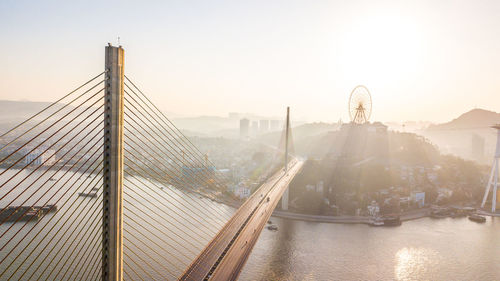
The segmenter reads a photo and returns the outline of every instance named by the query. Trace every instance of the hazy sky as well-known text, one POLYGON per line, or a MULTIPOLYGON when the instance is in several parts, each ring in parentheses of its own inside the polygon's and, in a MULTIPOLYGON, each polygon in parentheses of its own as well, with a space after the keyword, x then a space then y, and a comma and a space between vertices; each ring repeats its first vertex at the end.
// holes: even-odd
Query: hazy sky
POLYGON ((249 112, 265 115, 284 115, 286 105, 291 106, 293 116, 310 120, 338 121, 348 119, 347 104, 350 91, 358 84, 365 84, 373 96, 373 119, 385 121, 419 120, 446 121, 475 107, 500 111, 500 0, 442 1, 290 1, 120 1, 16 1, 1 0, 0 8, 0 99, 52 101, 103 70, 104 46, 109 42, 116 44, 118 35, 126 53, 126 72, 163 110, 189 115, 225 115, 229 112, 249 112))

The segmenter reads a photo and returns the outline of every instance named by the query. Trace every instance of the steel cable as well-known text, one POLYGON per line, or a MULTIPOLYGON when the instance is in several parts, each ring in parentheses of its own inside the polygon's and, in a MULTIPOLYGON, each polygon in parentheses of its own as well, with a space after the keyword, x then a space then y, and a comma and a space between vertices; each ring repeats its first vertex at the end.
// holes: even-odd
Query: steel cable
MULTIPOLYGON (((100 76, 106 72, 104 71, 83 84, 72 91, 58 100, 54 102, 40 111, 14 127, 10 129, 6 132, 1 135, 0 139, 4 138, 7 135, 33 119, 42 113, 71 95, 99 77, 100 76)), ((38 126, 42 123, 54 115, 50 115, 50 116, 40 122, 31 128, 30 130, 38 126)), ((77 99, 82 96, 80 96, 68 103, 62 108, 60 110, 68 106, 77 99)), ((7 146, 11 143, 18 139, 14 139, 14 140, 2 147, 0 150, 1 151, 7 146)), ((97 85, 105 81, 101 79, 101 81, 97 83, 97 85)), ((19 136, 18 137, 24 136, 23 135, 25 134, 30 131, 28 131, 19 136)), ((60 111, 56 111, 54 114, 58 112, 60 111)), ((82 94, 82 95, 86 93, 86 92, 82 94)))
MULTIPOLYGON (((157 209, 161 210, 163 214, 164 214, 172 218, 177 222, 183 226, 189 229, 189 227, 183 223, 178 220, 179 219, 174 218, 171 216, 164 210, 152 202, 141 195, 132 188, 127 187, 129 188, 128 189, 133 191, 136 195, 140 197, 157 209)), ((182 217, 181 215, 176 212, 173 208, 168 207, 165 205, 163 205, 176 214, 177 216, 182 217)), ((199 229, 207 236, 210 237, 211 234, 207 233, 203 230, 199 229)), ((155 198, 154 197, 144 191, 142 188, 138 187, 139 189, 153 198, 155 198)), ((206 240, 206 237, 204 237, 200 235, 199 237, 202 239, 206 240)), ((131 198, 135 198, 132 195, 128 194, 131 198)), ((191 226, 195 227, 197 226, 193 225, 191 226)), ((149 207, 144 206, 147 208, 149 207)))
MULTIPOLYGON (((147 274, 151 281, 155 279, 145 270, 144 269, 141 265, 135 262, 135 259, 131 259, 126 253, 126 251, 123 251, 124 255, 130 259, 133 262, 145 273, 147 274)), ((146 264, 148 263, 146 262, 144 262, 142 258, 133 251, 125 244, 124 245, 123 244, 125 250, 126 249, 132 253, 138 258, 146 264)))
MULTIPOLYGON (((222 223, 221 223, 212 218, 214 214, 207 209, 202 206, 199 202, 201 200, 195 200, 197 199, 193 197, 188 194, 187 194, 194 202, 198 202, 197 205, 201 208, 197 208, 195 204, 190 204, 191 207, 195 207, 199 211, 209 212, 211 216, 207 216, 214 222, 220 226, 222 226, 222 223)), ((134 164, 143 172, 139 172, 129 165, 125 163, 126 168, 132 170, 137 174, 146 174, 150 176, 151 178, 155 178, 154 177, 150 172, 138 165, 134 161, 134 164)), ((149 167, 150 166, 144 163, 138 158, 132 154, 130 155, 134 156, 138 161, 140 161, 147 166, 146 167, 150 170, 154 170, 149 167)), ((127 156, 125 154, 125 159, 132 162, 133 159, 131 159, 127 156)), ((149 181, 150 182, 156 186, 160 189, 157 185, 149 181)), ((127 172, 126 172, 127 174, 131 175, 133 175, 127 172)), ((175 201, 180 203, 178 200, 175 201)), ((185 206, 184 204, 181 205, 185 206)), ((207 221, 208 223, 208 220, 204 220, 207 221)), ((164 196, 163 199, 165 199, 164 196)), ((206 205, 209 206, 211 205, 206 205)))
MULTIPOLYGON (((164 266, 149 254, 141 247, 136 247, 140 250, 139 251, 143 253, 147 256, 148 260, 152 260, 153 261, 173 276, 175 276, 168 268, 164 266)), ((152 269, 159 275, 163 278, 164 278, 164 276, 154 268, 156 267, 148 264, 150 267, 152 269)), ((124 242, 129 242, 127 243, 133 244, 125 235, 124 237, 124 242)), ((141 243, 143 244, 149 249, 153 251, 153 252, 157 254, 157 252, 149 247, 146 243, 141 243)))
MULTIPOLYGON (((52 165, 45 170, 38 178, 30 184, 19 194, 9 203, 6 205, 8 206, 12 204, 16 200, 27 190, 35 183, 53 168, 59 161, 55 161, 52 165)), ((101 116, 97 116, 97 117, 85 126, 85 128, 76 134, 68 141, 57 150, 54 155, 61 150, 86 129, 101 116)), ((25 178, 20 181, 3 196, 0 200, 2 200, 11 192, 38 170, 42 165, 40 165, 35 169, 28 174, 25 178)), ((86 146, 90 142, 88 142, 83 146, 55 172, 49 177, 40 187, 44 186, 47 182, 61 170, 70 160, 86 146)), ((70 152, 82 142, 89 135, 87 134, 69 149, 67 151, 64 155, 59 158, 62 159, 70 152)), ((0 187, 2 187, 20 173, 18 172, 8 180, 1 185, 0 187)), ((92 132, 104 122, 102 121, 96 125, 89 133, 92 132)), ((25 203, 28 199, 41 189, 38 189, 24 201, 21 205, 25 203)), ((4 223, 10 216, 1 221, 0 225, 4 223)), ((53 187, 58 183, 60 179, 59 179, 51 186, 53 187)), ((4 212, 7 207, 0 210, 0 214, 4 212)), ((49 160, 47 159, 44 163, 49 160)), ((33 203, 32 207, 35 205, 33 203)))
MULTIPOLYGON (((32 149, 26 154, 24 156, 28 155, 34 151, 48 140, 58 133, 63 129, 70 124, 91 107, 89 107, 74 117, 68 122, 53 133, 47 138, 41 142, 32 149)), ((26 143, 22 145, 13 152, 3 159, 0 162, 1 163, 7 159, 12 155, 13 155, 25 146, 32 140, 39 136, 45 132, 50 128, 62 120, 62 118, 52 124, 39 134, 26 143)), ((18 162, 22 160, 24 158, 21 158, 16 161, 10 166, 6 169, 0 173, 0 177, 2 175, 11 168, 15 166, 18 162)), ((40 157, 41 154, 38 156, 25 166, 23 169, 25 168, 35 160, 40 157)), ((97 99, 91 106, 95 105, 101 99, 97 99)), ((94 97, 101 92, 97 92, 95 95, 88 99, 90 99, 94 97)), ((100 108, 98 107, 92 114, 100 108)), ((5 183, 0 186, 1 189, 5 183)), ((68 114, 71 113, 70 111, 68 114)), ((51 146, 54 145, 53 143, 51 146)))
MULTIPOLYGON (((168 228, 163 225, 150 215, 148 213, 144 212, 139 208, 136 206, 131 202, 124 198, 123 202, 125 202, 131 206, 133 206, 139 211, 158 224, 158 225, 153 225, 152 223, 148 222, 147 222, 151 227, 160 232, 164 235, 170 238, 172 238, 172 236, 168 235, 168 234, 158 228, 158 226, 162 226, 163 228, 168 229, 168 228)), ((183 237, 179 234, 175 232, 170 232, 178 238, 190 245, 194 248, 197 249, 204 246, 205 245, 197 246, 196 246, 187 239, 183 237)), ((193 254, 197 254, 191 250, 187 248, 184 244, 179 241, 172 239, 174 241, 179 245, 182 247, 187 251, 193 254)), ((133 214, 137 217, 139 217, 136 212, 132 211, 131 209, 127 208, 124 205, 124 209, 125 209, 133 214)), ((130 216, 127 217, 130 218, 130 216)))
MULTIPOLYGON (((135 89, 150 103, 163 118, 162 118, 154 111, 149 106, 148 104, 143 101, 144 104, 150 108, 152 112, 154 112, 159 118, 161 120, 169 127, 171 128, 171 126, 176 130, 171 130, 176 133, 178 135, 180 134, 182 140, 196 152, 201 156, 203 156, 203 155, 198 149, 183 133, 164 115, 162 111, 158 109, 154 103, 132 82, 126 75, 124 75, 125 79, 131 84, 132 84, 135 89), (165 120, 172 125, 170 126, 169 126, 165 120)), ((132 90, 133 93, 142 101, 138 94, 137 94, 132 90)), ((127 85, 125 86, 129 88, 130 89, 127 85)), ((214 164, 210 162, 212 165, 214 164)))
MULTIPOLYGON (((33 275, 49 256, 50 255, 46 255, 43 259, 43 260, 39 262, 37 267, 33 272, 28 278, 29 281, 33 275)), ((49 262, 48 264, 51 264, 55 258, 59 253, 61 250, 69 240, 69 238, 68 238, 59 249, 52 258, 49 262)), ((96 202, 99 202, 99 200, 102 196, 102 191, 90 207, 91 210, 94 206, 96 202)), ((81 229, 75 237, 78 237, 83 229, 85 229, 90 219, 85 222, 85 223, 81 229)), ((61 229, 65 226, 66 222, 69 222, 71 217, 72 215, 73 217, 74 212, 70 214, 70 216, 66 220, 63 225, 61 225, 60 229, 61 229)), ((47 243, 46 246, 48 246, 52 241, 55 237, 54 235, 47 243)), ((54 247, 62 240, 58 240, 53 246, 52 248, 56 248, 54 247)), ((67 230, 60 236, 63 237, 69 229, 68 227, 67 230)), ((78 206, 74 209, 76 210, 80 207, 82 200, 78 206)), ((93 216, 96 210, 98 210, 97 208, 92 212, 91 216, 93 216)), ((32 266, 33 263, 36 259, 28 266, 28 268, 32 266)), ((84 233, 84 237, 85 235, 90 228, 87 228, 86 232, 84 233)), ((41 277, 45 271, 45 269, 39 276, 41 277)), ((86 209, 89 203, 88 202, 87 205, 82 209, 86 209)), ((46 249, 44 248, 39 252, 41 253, 46 249)), ((70 234, 70 238, 74 233, 74 232, 70 234)), ((57 225, 58 221, 53 225, 57 225)), ((64 217, 64 213, 61 217, 62 218, 64 217)), ((95 217, 94 219, 93 223, 94 221, 95 223, 95 217)), ((97 184, 93 186, 97 186, 97 184)), ((63 255, 64 256, 65 252, 63 255)))
MULTIPOLYGON (((132 90, 129 86, 125 84, 125 86, 131 90, 134 95, 144 103, 150 110, 152 112, 158 117, 154 118, 148 110, 143 107, 140 103, 135 100, 135 98, 126 91, 125 91, 129 96, 137 105, 141 107, 142 110, 138 110, 138 112, 143 112, 147 113, 150 117, 148 118, 146 117, 147 120, 155 120, 162 128, 161 132, 167 132, 174 140, 178 139, 181 141, 177 141, 183 148, 185 150, 190 152, 192 156, 189 157, 192 159, 197 159, 199 164, 200 162, 203 166, 203 161, 198 159, 205 157, 182 133, 177 129, 173 123, 160 112, 164 118, 174 126, 175 130, 164 121, 157 113, 153 111, 149 105, 142 100, 139 95, 132 90), (165 128, 161 123, 156 120, 158 119, 163 121, 163 122, 169 129, 165 128), (191 145, 187 144, 188 147, 185 146, 187 140, 191 145), (194 147, 195 151, 193 148, 189 149, 189 147, 194 147), (172 134, 175 133, 176 137, 172 134), (195 155, 197 153, 198 157, 195 155), (183 143, 180 142, 183 141, 183 143)), ((210 164, 214 166, 211 162, 207 159, 210 164)), ((223 182, 227 181, 227 179, 221 181, 223 182)), ((143 96, 147 99, 144 95, 143 96)))
MULTIPOLYGON (((47 131, 51 128, 76 110, 78 109, 101 92, 104 88, 103 88, 89 98, 75 107, 49 126, 44 129, 39 133, 26 142, 22 145, 18 147, 15 151, 11 153, 7 156, 0 160, 0 164, 4 162, 5 160, 9 158, 32 141, 47 131)), ((14 141, 11 141, 11 142, 5 145, 2 149, 6 147, 11 143, 14 141)), ((96 84, 93 88, 89 89, 89 91, 93 89, 95 87, 99 85, 100 84, 96 84)), ((16 140, 21 137, 22 136, 17 136, 16 140)), ((83 95, 87 93, 87 92, 83 94, 81 95, 83 95)), ((43 140, 42 144, 45 142, 43 140)), ((37 147, 41 145, 39 143, 39 145, 37 147)))
MULTIPOLYGON (((130 105, 134 107, 135 111, 139 114, 145 118, 138 117, 133 110, 129 109, 133 115, 137 117, 136 119, 130 118, 133 120, 141 120, 148 128, 152 128, 142 120, 148 120, 151 125, 157 129, 152 131, 164 141, 164 139, 155 132, 161 132, 164 137, 168 140, 166 143, 169 141, 174 141, 175 137, 164 127, 158 122, 156 123, 162 127, 162 129, 158 128, 151 120, 155 120, 156 121, 154 117, 139 103, 125 90, 125 92, 137 105, 141 107, 142 110, 137 109, 137 107, 133 103, 128 100, 127 96, 125 96, 125 101, 127 101, 130 105), (165 133, 166 131, 173 139, 169 138, 165 133), (144 114, 144 113, 148 113, 149 117, 144 114)), ((205 162, 195 155, 191 154, 187 154, 193 163, 196 162, 201 165, 206 166, 205 162)), ((182 146, 182 151, 187 150, 185 146, 178 141, 176 142, 182 146)), ((204 174, 210 177, 211 175, 207 173, 205 169, 203 169, 204 174)), ((128 108, 126 103, 124 107, 128 108)), ((178 152, 177 150, 177 154, 181 154, 178 152)))
MULTIPOLYGON (((126 150, 129 154, 133 156, 144 165, 151 171, 155 171, 155 172, 157 175, 156 177, 152 175, 148 172, 144 170, 144 172, 148 173, 152 178, 160 179, 164 178, 161 174, 157 173, 156 172, 156 169, 152 168, 133 153, 132 154, 130 150, 126 150)), ((208 207, 212 209, 217 213, 218 213, 226 219, 228 218, 225 216, 230 216, 230 215, 226 213, 222 213, 217 209, 216 209, 211 205, 207 205, 208 207)), ((153 158, 156 162, 157 163, 162 163, 162 162, 158 160, 155 156, 149 153, 148 150, 144 150, 144 153, 148 155, 153 158)), ((139 153, 134 147, 127 144, 127 141, 125 141, 125 145, 126 143, 130 148, 134 149, 137 153, 139 153)), ((169 174, 169 173, 163 170, 160 170, 161 172, 166 173, 171 177, 173 176, 169 174)), ((129 139, 130 140, 137 146, 138 146, 133 140, 129 139)), ((169 168, 165 166, 170 172, 173 172, 169 168)), ((146 147, 148 145, 143 142, 143 143, 146 147)), ((125 156, 128 161, 132 160, 130 159, 129 159, 125 156)), ((176 182, 181 183, 183 182, 178 182, 178 180, 175 180, 176 182)), ((136 164, 136 166, 140 167, 140 166, 136 164)), ((197 202, 197 199, 193 201, 197 202)), ((159 168, 157 165, 155 167, 159 168)), ((197 204, 201 207, 199 203, 197 204)), ((193 198, 192 196, 189 197, 193 198)), ((162 166, 164 166, 163 163, 162 166)))
MULTIPOLYGON (((2 273, 0 273, 0 276, 4 276, 3 275, 14 262, 20 255, 35 239, 42 231, 55 216, 52 216, 49 220, 32 239, 16 257, 11 264, 8 265, 2 273)), ((33 225, 31 229, 26 232, 23 237, 20 241, 23 241, 27 236, 35 227, 39 223, 42 221, 40 220, 33 225)), ((15 249, 21 244, 17 243, 9 252, 0 262, 1 265, 4 261, 12 252, 15 249)), ((48 232, 52 231, 57 224, 62 218, 63 216, 58 219, 58 220, 49 230, 48 232)), ((14 235, 14 236, 10 238, 8 242, 2 247, 2 249, 16 236, 19 231, 14 235)), ((70 190, 68 187, 68 189, 56 202, 56 203, 70 190)), ((41 244, 37 244, 35 248, 32 250, 35 250, 41 244)), ((63 205, 63 206, 69 201, 69 197, 63 205)), ((78 188, 79 189, 83 185, 83 181, 78 188)), ((76 181, 69 187, 71 188, 76 182, 76 181)), ((101 146, 96 152, 101 148, 102 148, 102 144, 101 146)), ((64 214, 63 215, 67 213, 67 209, 64 214)), ((91 159, 90 157, 87 161, 91 159)))
MULTIPOLYGON (((99 132, 86 142, 81 148, 77 150, 77 152, 72 155, 71 158, 67 159, 65 163, 59 167, 56 172, 52 174, 50 178, 46 180, 43 184, 39 186, 39 188, 26 199, 21 205, 25 203, 36 193, 54 176, 64 167, 94 139, 99 133, 99 132)), ((52 166, 45 170, 39 178, 30 184, 7 205, 8 206, 16 200, 27 190, 32 187, 34 183, 48 172, 56 164, 55 162, 52 166)), ((46 195, 48 191, 52 188, 60 181, 62 177, 60 177, 40 198, 36 200, 36 201, 31 207, 35 206, 42 197, 46 195)), ((16 188, 34 172, 32 172, 17 184, 3 197, 0 200, 4 198, 9 193, 16 188)), ((65 153, 62 157, 65 157, 74 148, 81 142, 86 139, 87 135, 65 153)), ((3 220, 0 225, 4 223, 12 214, 3 220)), ((68 169, 63 175, 63 177, 68 173, 70 169, 68 169)), ((0 211, 0 215, 4 211, 7 207, 6 207, 0 211)), ((93 128, 93 131, 100 125, 99 123, 97 126, 93 128)), ((71 168, 73 168, 77 163, 76 161, 71 168)), ((0 237, 0 238, 4 236, 5 231, 0 237)), ((19 210, 20 206, 15 210, 19 210)), ((78 159, 81 160, 83 156, 78 159)), ((88 149, 87 153, 90 151, 88 149)))
MULTIPOLYGON (((185 263, 175 255, 167 250, 163 246, 156 242, 145 234, 134 227, 126 221, 124 221, 124 225, 128 227, 129 227, 136 232, 141 234, 144 238, 153 244, 160 249, 167 253, 181 263, 185 263)), ((176 269, 183 270, 179 268, 178 268, 175 263, 174 263, 168 260, 170 259, 165 259, 169 264, 173 265, 176 269)), ((124 227, 124 230, 131 234, 132 233, 125 229, 124 227)), ((138 238, 134 236, 138 241, 142 240, 141 239, 137 239, 138 238)), ((172 246, 170 245, 169 245, 170 247, 172 246)))
MULTIPOLYGON (((178 213, 170 207, 169 207, 160 201, 159 198, 156 198, 152 195, 143 190, 144 192, 153 198, 155 198, 159 203, 175 213, 177 215, 181 217, 183 217, 178 213)), ((199 219, 193 216, 188 212, 184 211, 183 213, 200 224, 202 226, 202 222, 198 220, 199 219)), ((165 192, 167 195, 178 203, 182 205, 183 207, 188 208, 188 207, 183 204, 182 201, 180 201, 176 199, 167 192, 165 192)), ((153 188, 147 187, 151 190, 158 196, 162 199, 163 199, 168 202, 167 199, 157 192, 155 192, 153 188)), ((130 173, 125 172, 125 174, 130 176, 139 181, 135 176, 130 174, 130 173)), ((132 184, 138 188, 139 188, 138 185, 129 180, 132 184)), ((206 233, 209 237, 212 234, 206 233)), ((206 219, 205 222, 209 223, 206 219)), ((141 183, 145 185, 147 185, 142 182, 141 183)), ((127 187, 131 190, 132 188, 127 187)))
MULTIPOLYGON (((140 141, 143 145, 147 146, 148 150, 145 149, 141 146, 136 143, 132 138, 127 138, 131 141, 138 147, 140 147, 149 155, 154 158, 157 163, 161 163, 161 164, 170 171, 172 170, 167 167, 168 166, 163 165, 162 161, 159 161, 155 156, 148 152, 151 151, 155 151, 145 142, 140 138, 136 137, 136 139, 140 141)), ((194 176, 190 177, 192 183, 196 179, 198 183, 199 182, 203 183, 203 179, 199 177, 195 178, 196 175, 192 173, 189 173, 194 176)), ((212 208, 213 209, 217 212, 224 216, 224 215, 230 217, 231 215, 226 212, 222 211, 223 212, 222 214, 219 208, 219 210, 212 208)), ((128 134, 133 135, 131 131, 125 125, 125 131, 130 133, 128 134)), ((134 148, 135 147, 129 144, 125 140, 125 144, 132 148, 134 148)), ((126 125, 130 125, 132 127, 136 130, 136 128, 132 125, 127 122, 126 121, 126 125)), ((163 151, 159 147, 155 146, 159 151, 163 151)), ((142 135, 145 139, 146 138, 148 137, 144 136, 141 132, 141 137, 142 135)), ((186 166, 185 162, 180 161, 185 165, 186 166)), ((165 154, 167 157, 169 156, 165 154)))
MULTIPOLYGON (((136 224, 137 225, 141 227, 154 236, 162 242, 176 250, 179 254, 183 256, 187 259, 190 259, 190 257, 186 256, 184 252, 180 251, 179 250, 179 249, 173 246, 165 240, 159 236, 152 232, 147 229, 144 225, 145 224, 140 223, 125 213, 125 218, 130 220, 136 224)), ((161 230, 158 229, 149 223, 147 223, 163 235, 169 238, 171 237, 169 236, 161 230)), ((137 216, 137 214, 128 208, 129 207, 124 206, 124 210, 128 211, 137 216)), ((177 244, 179 244, 178 241, 177 244)))

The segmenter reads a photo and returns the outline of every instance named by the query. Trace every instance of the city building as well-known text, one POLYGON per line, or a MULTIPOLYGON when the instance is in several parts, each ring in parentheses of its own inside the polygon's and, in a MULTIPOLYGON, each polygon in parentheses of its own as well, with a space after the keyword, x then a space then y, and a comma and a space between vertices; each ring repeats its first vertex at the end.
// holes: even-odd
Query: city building
POLYGON ((377 202, 376 201, 372 201, 370 205, 367 206, 367 210, 369 215, 374 217, 379 215, 380 212, 380 208, 377 202))
POLYGON ((248 198, 250 196, 251 192, 250 188, 244 187, 245 186, 242 186, 238 187, 236 194, 239 198, 243 199, 244 198, 248 198))
POLYGON ((191 166, 183 165, 182 170, 182 176, 185 178, 207 178, 205 179, 210 180, 212 179, 214 175, 216 170, 215 166, 210 165, 204 166, 191 166), (208 178, 207 175, 211 175, 208 178))
POLYGON ((250 121, 248 119, 244 118, 240 120, 240 138, 245 139, 249 137, 249 127, 250 121))
POLYGON ((27 155, 26 155, 25 159, 25 163, 27 164, 36 165, 42 165, 42 164, 46 166, 49 165, 53 165, 56 161, 56 159, 55 150, 50 149, 44 152, 40 152, 39 150, 35 150, 27 155))
POLYGON ((410 197, 412 202, 415 202, 419 208, 420 208, 424 207, 425 203, 425 192, 419 191, 414 191, 412 192, 410 197))
POLYGON ((261 133, 264 133, 269 131, 269 120, 260 120, 259 124, 259 128, 261 133))

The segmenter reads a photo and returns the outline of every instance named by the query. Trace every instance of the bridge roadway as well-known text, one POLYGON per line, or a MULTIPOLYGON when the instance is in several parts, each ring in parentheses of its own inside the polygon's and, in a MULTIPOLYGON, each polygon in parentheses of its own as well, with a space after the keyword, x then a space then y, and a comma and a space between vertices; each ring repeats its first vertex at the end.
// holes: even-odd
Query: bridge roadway
POLYGON ((283 169, 277 172, 273 175, 255 192, 246 201, 193 262, 178 280, 236 280, 260 234, 266 224, 284 192, 291 181, 300 170, 304 162, 293 158, 289 163, 289 171, 285 174, 283 169))

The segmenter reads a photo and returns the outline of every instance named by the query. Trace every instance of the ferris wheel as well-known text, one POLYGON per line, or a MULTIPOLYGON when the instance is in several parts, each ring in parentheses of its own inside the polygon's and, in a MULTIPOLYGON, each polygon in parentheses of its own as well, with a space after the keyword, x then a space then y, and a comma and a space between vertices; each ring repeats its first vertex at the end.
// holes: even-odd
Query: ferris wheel
POLYGON ((352 123, 358 124, 362 124, 368 122, 370 118, 372 110, 372 101, 371 96, 367 88, 362 85, 357 85, 352 91, 350 95, 349 102, 348 106, 350 118, 352 123))

